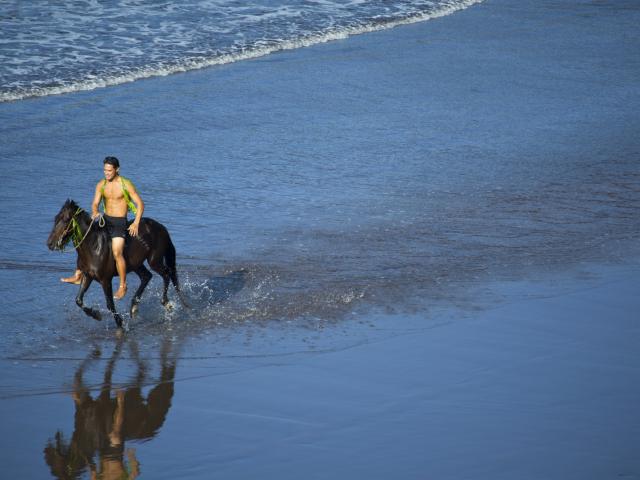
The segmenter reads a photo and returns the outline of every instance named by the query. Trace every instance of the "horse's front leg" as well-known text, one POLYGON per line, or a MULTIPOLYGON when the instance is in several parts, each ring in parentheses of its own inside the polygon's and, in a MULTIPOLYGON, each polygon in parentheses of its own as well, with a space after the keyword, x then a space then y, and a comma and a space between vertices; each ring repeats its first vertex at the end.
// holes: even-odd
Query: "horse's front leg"
POLYGON ((101 282, 105 296, 107 307, 110 312, 112 312, 113 316, 118 328, 122 328, 123 320, 119 313, 116 311, 113 297, 112 284, 111 279, 108 280, 104 280, 101 282))
POLYGON ((101 315, 99 311, 95 309, 84 306, 83 301, 84 296, 86 292, 91 284, 93 279, 84 273, 82 279, 78 293, 76 297, 76 303, 84 312, 86 314, 97 320, 101 320, 101 315))
POLYGON ((131 307, 130 312, 132 318, 137 314, 138 309, 138 305, 140 301, 142 294, 152 277, 151 273, 144 265, 140 265, 134 272, 139 276, 141 282, 139 287, 135 293, 131 303, 131 307))

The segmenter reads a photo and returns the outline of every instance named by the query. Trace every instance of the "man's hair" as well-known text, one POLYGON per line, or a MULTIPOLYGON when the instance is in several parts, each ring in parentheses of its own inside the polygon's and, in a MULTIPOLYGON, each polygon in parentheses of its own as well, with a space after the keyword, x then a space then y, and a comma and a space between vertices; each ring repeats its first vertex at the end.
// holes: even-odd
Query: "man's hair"
POLYGON ((108 164, 112 165, 116 169, 120 167, 119 162, 119 161, 116 157, 112 156, 108 156, 104 159, 103 164, 108 164))

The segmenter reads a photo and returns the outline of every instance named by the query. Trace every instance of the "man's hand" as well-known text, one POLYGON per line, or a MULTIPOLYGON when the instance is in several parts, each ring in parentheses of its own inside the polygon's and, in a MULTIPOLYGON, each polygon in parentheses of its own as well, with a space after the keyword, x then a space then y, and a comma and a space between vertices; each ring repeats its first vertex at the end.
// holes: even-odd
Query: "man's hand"
POLYGON ((94 212, 92 215, 92 219, 94 220, 100 218, 102 215, 102 213, 98 212, 94 212))
POLYGON ((139 223, 135 221, 128 227, 128 230, 129 234, 133 237, 137 236, 138 232, 139 223))

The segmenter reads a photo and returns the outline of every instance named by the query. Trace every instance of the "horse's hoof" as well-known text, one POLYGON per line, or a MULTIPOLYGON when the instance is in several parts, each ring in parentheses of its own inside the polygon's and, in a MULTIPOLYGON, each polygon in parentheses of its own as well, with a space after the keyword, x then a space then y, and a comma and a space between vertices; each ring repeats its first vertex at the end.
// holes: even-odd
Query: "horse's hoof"
POLYGON ((131 307, 130 314, 132 318, 136 316, 138 312, 138 305, 136 304, 131 307))

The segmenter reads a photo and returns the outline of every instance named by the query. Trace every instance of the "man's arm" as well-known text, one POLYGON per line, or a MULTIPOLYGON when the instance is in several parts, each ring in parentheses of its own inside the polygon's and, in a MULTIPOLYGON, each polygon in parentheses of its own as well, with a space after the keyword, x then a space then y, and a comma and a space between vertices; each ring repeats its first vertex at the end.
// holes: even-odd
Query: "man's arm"
POLYGON ((136 206, 137 211, 136 216, 133 222, 128 229, 131 236, 136 236, 138 232, 138 227, 144 211, 144 203, 141 198, 134 186, 131 182, 128 182, 127 189, 130 197, 136 206))
POLYGON ((96 186, 94 197, 92 204, 92 218, 95 218, 94 219, 100 215, 99 210, 99 205, 101 200, 102 194, 102 181, 99 181, 96 186))

